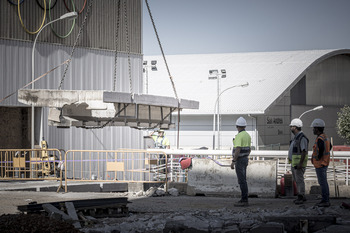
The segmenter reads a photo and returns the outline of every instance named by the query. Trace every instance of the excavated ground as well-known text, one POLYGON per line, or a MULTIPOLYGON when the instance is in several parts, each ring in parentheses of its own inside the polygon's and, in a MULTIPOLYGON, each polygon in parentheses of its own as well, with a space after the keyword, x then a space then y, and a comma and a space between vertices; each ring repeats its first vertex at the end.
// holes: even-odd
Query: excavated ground
POLYGON ((310 220, 334 217, 336 225, 350 225, 350 209, 343 208, 341 203, 350 203, 350 199, 331 199, 332 206, 328 208, 315 208, 314 206, 318 201, 316 196, 309 196, 304 205, 297 206, 292 203, 293 199, 279 198, 251 198, 249 207, 234 207, 233 203, 239 200, 236 198, 224 197, 191 196, 181 195, 177 196, 167 195, 159 195, 147 196, 147 193, 74 193, 39 192, 21 191, 0 191, 1 206, 0 211, 0 229, 6 229, 10 226, 16 226, 7 232, 77 232, 70 223, 47 219, 42 216, 20 215, 17 209, 17 205, 26 205, 34 201, 38 203, 103 198, 127 197, 131 203, 127 204, 130 213, 127 217, 115 218, 99 218, 83 226, 80 232, 189 232, 193 231, 200 232, 248 232, 255 227, 267 222, 284 222, 284 229, 288 232, 294 231, 299 223, 289 226, 287 222, 293 222, 293 217, 303 216, 309 220, 309 232, 314 232, 320 227, 325 229, 326 225, 317 227, 317 220, 310 220))

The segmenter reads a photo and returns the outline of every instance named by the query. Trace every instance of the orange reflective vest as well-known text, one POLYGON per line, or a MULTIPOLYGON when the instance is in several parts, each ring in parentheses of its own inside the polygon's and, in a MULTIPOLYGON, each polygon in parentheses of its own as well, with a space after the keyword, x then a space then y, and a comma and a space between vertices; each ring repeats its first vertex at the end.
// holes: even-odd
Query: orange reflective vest
POLYGON ((324 134, 320 134, 316 139, 313 148, 313 152, 311 160, 315 168, 319 168, 324 166, 328 166, 330 161, 330 142, 326 135, 324 134), (324 149, 323 155, 319 160, 319 149, 317 143, 318 140, 322 140, 324 143, 325 148, 324 149))

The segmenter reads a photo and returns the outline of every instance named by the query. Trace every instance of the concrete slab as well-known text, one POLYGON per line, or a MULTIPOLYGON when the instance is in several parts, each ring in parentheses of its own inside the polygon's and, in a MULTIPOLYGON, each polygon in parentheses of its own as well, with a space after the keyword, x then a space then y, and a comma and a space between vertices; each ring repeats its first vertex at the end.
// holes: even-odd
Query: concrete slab
MULTIPOLYGON (((214 161, 210 159, 192 159, 192 168, 188 174, 188 178, 187 195, 194 195, 202 194, 207 195, 231 195, 237 196, 241 193, 237 179, 236 172, 229 167, 231 160, 214 161)), ((247 170, 247 178, 249 193, 250 195, 254 194, 260 197, 275 197, 276 192, 277 172, 277 163, 275 160, 265 161, 256 161, 250 160, 247 170)))
POLYGON ((131 95, 130 93, 114 92, 108 92, 101 90, 73 90, 23 89, 18 91, 18 101, 25 104, 40 107, 49 107, 50 109, 48 118, 50 126, 65 127, 99 127, 108 123, 108 126, 129 126, 135 128, 149 128, 157 126, 161 128, 169 128, 173 127, 171 114, 179 109, 199 109, 199 101, 180 99, 178 100, 174 98, 161 96, 138 94, 131 95))

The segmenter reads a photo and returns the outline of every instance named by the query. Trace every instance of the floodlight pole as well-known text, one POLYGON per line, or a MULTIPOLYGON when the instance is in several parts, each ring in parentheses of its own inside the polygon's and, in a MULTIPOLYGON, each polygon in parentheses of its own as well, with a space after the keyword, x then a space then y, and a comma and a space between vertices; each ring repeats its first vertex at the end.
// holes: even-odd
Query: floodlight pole
MULTIPOLYGON (((229 87, 224 90, 219 94, 218 94, 217 98, 215 102, 214 108, 213 121, 213 150, 215 150, 215 130, 216 132, 215 123, 215 116, 216 116, 215 112, 216 106, 218 102, 221 95, 228 90, 229 90, 236 87, 245 87, 249 86, 249 83, 247 82, 248 83, 236 85, 229 87)), ((220 149, 220 145, 218 144, 218 149, 220 149)), ((218 135, 218 140, 219 138, 219 133, 218 135)), ((219 143, 220 141, 217 142, 219 143)))

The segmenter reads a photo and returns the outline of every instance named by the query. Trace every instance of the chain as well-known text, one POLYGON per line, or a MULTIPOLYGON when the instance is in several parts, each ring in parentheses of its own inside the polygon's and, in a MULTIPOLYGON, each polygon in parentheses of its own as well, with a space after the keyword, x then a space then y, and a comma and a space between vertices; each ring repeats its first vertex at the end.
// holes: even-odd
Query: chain
POLYGON ((168 73, 173 89, 176 98, 178 101, 178 97, 175 86, 173 79, 173 77, 171 76, 169 68, 166 60, 162 46, 160 40, 155 24, 153 18, 148 2, 148 0, 145 0, 145 1, 153 26, 158 42, 158 43, 160 47, 163 58, 167 69, 168 73))
POLYGON ((119 35, 120 17, 120 0, 118 0, 117 7, 117 14, 118 14, 116 30, 115 41, 115 56, 114 73, 114 78, 113 91, 116 91, 117 73, 117 69, 118 55, 119 35))
POLYGON ((59 86, 58 89, 61 90, 62 88, 63 83, 67 72, 72 59, 72 57, 74 53, 75 49, 81 34, 84 28, 85 23, 90 11, 92 4, 94 1, 95 0, 91 0, 86 13, 84 19, 77 36, 75 42, 74 42, 72 50, 69 59, 71 60, 67 64, 65 68, 64 73, 59 86))
POLYGON ((133 99, 134 92, 133 94, 132 82, 131 69, 130 52, 129 36, 128 27, 127 13, 127 9, 126 2, 128 0, 125 0, 123 1, 124 5, 124 12, 125 24, 126 42, 128 58, 129 78, 130 92, 133 99))

